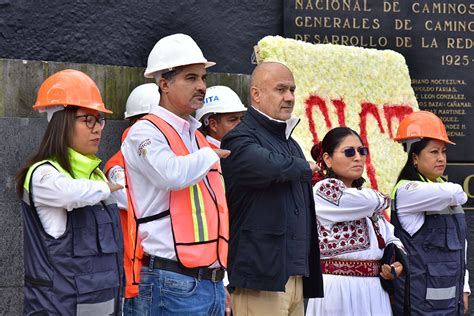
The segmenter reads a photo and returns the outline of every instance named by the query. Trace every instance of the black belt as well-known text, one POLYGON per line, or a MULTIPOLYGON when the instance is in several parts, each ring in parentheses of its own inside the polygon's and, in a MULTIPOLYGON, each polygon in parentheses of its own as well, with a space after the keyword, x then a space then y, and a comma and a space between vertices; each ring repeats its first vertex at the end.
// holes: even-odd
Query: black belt
POLYGON ((220 282, 224 278, 225 270, 221 268, 212 269, 210 268, 186 268, 179 265, 178 262, 168 259, 144 254, 142 261, 142 266, 148 266, 154 269, 160 269, 177 273, 189 276, 200 279, 209 280, 213 282, 220 282), (150 262, 153 262, 153 265, 151 266, 150 262))

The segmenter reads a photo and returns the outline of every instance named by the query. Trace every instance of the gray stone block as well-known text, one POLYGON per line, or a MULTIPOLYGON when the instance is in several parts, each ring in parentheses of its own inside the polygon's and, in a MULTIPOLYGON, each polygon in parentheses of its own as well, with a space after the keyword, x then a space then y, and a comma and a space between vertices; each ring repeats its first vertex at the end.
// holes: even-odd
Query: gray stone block
POLYGON ((0 170, 3 170, 0 174, 0 202, 14 201, 17 200, 15 192, 15 174, 19 169, 28 159, 39 144, 45 129, 47 123, 45 118, 10 118, 0 117, 0 133, 2 140, 0 143, 0 159, 1 163, 0 170))
POLYGON ((21 315, 23 311, 23 287, 0 287, 0 315, 5 316, 12 316, 21 315))
POLYGON ((21 287, 23 286, 23 278, 24 274, 23 265, 23 234, 20 203, 18 202, 14 202, 4 203, 0 202, 0 210, 1 214, 0 221, 2 229, 2 234, 0 234, 0 262, 0 268, 2 272, 0 275, 0 288, 16 286, 21 287))
POLYGON ((210 71, 240 73, 248 73, 252 70, 251 57, 253 47, 264 35, 283 35, 283 1, 265 0, 197 1, 193 0, 179 1, 167 1, 145 0, 139 1, 109 0, 93 1, 89 0, 77 1, 47 0, 26 1, 4 0, 0 2, 0 56, 19 59, 49 60, 95 64, 138 66, 145 67, 149 53, 155 44, 161 37, 178 32, 191 35, 201 47, 207 59, 218 62, 210 71))

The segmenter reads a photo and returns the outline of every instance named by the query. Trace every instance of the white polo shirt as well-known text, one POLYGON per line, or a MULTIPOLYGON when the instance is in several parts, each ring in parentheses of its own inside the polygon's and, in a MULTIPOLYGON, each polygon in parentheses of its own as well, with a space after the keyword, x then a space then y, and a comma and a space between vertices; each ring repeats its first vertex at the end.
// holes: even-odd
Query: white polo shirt
MULTIPOLYGON (((132 191, 135 202, 135 210, 138 218, 148 217, 160 213, 169 209, 170 191, 183 189, 199 182, 219 159, 218 155, 210 148, 198 148, 195 136, 196 131, 202 124, 191 116, 184 119, 160 106, 152 106, 150 113, 158 116, 170 124, 178 133, 190 152, 188 156, 176 156, 171 149, 164 136, 150 121, 140 120, 132 126, 122 146, 122 150, 130 180, 127 184, 132 191)), ((139 234, 144 251, 148 254, 176 260, 176 256, 173 239, 170 220, 169 216, 164 218, 139 225, 139 234)))

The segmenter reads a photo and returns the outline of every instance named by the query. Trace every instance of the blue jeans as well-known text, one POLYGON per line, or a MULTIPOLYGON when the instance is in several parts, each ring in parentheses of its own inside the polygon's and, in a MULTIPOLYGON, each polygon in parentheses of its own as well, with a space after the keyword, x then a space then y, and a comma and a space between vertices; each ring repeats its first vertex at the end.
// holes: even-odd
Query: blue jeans
POLYGON ((139 295, 132 299, 126 299, 124 307, 123 315, 128 316, 136 315, 143 316, 168 315, 224 315, 225 301, 225 291, 222 281, 215 283, 209 280, 203 280, 169 271, 158 269, 151 269, 148 267, 141 268, 141 279, 139 287, 139 295))

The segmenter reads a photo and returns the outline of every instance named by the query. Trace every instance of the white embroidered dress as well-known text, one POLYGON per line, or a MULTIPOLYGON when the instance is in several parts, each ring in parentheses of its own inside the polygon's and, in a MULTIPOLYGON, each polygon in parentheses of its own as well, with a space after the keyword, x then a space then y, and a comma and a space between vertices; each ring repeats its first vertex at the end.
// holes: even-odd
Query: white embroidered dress
MULTIPOLYGON (((315 205, 318 223, 318 233, 320 245, 321 259, 356 260, 360 261, 373 260, 380 260, 383 255, 383 249, 379 249, 378 243, 373 224, 369 217, 374 216, 381 235, 386 244, 393 243, 402 248, 401 242, 393 235, 393 226, 381 216, 381 212, 389 206, 389 199, 385 196, 374 190, 366 188, 360 189, 346 187, 342 181, 335 179, 326 179, 317 183, 314 188, 315 205)), ((392 315, 388 294, 383 290, 379 277, 346 276, 330 274, 323 274, 324 290, 324 298, 309 299, 306 315, 355 316, 386 315, 392 315)))

